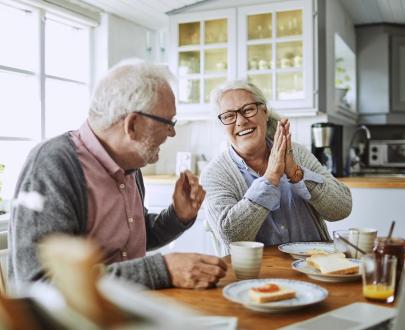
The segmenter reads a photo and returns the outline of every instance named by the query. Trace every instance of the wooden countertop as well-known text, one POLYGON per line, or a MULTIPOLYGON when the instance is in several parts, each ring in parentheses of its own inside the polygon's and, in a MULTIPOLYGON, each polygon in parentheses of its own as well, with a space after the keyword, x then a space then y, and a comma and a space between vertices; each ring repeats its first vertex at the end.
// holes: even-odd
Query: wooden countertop
POLYGON ((342 182, 351 188, 392 188, 405 189, 405 177, 384 177, 362 176, 357 177, 350 177, 338 178, 338 180, 342 182))
POLYGON ((163 175, 144 175, 143 178, 145 183, 152 184, 175 184, 176 180, 177 180, 177 176, 172 174, 167 174, 163 175))
MULTIPOLYGON (((338 178, 338 180, 344 183, 351 188, 390 188, 405 189, 405 177, 401 178, 395 177, 384 177, 362 176, 357 177, 348 177, 338 178)), ((149 184, 175 184, 177 179, 176 175, 171 174, 167 175, 144 175, 144 181, 149 184)))

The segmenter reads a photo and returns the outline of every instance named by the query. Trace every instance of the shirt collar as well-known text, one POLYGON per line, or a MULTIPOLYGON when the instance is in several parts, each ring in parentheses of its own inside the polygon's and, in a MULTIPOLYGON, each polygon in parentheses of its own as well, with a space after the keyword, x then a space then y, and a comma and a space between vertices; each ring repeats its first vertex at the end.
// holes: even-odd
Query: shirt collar
POLYGON ((124 174, 125 172, 111 157, 100 142, 96 135, 95 135, 87 121, 80 127, 79 132, 80 136, 83 143, 88 150, 101 164, 112 176, 119 172, 124 174))

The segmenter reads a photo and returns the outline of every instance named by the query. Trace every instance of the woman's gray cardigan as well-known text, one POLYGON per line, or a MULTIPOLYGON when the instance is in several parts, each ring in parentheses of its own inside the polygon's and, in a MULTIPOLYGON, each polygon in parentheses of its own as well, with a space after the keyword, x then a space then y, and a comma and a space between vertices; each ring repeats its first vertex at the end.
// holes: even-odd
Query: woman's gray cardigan
MULTIPOLYGON (((228 149, 212 161, 204 170, 201 176, 201 181, 206 193, 204 204, 208 224, 215 238, 221 245, 220 255, 225 255, 229 253, 229 243, 235 241, 254 241, 258 232, 268 215, 269 210, 243 197, 248 189, 247 185, 237 166, 231 158, 228 149)), ((330 239, 326 225, 323 220, 334 221, 348 217, 352 208, 352 200, 349 188, 334 178, 305 147, 294 143, 293 148, 294 159, 299 165, 324 176, 325 180, 322 184, 309 181, 304 181, 311 195, 310 203, 314 221, 322 238, 326 241, 330 239)), ((269 120, 268 131, 268 136, 273 137, 278 117, 269 120)))

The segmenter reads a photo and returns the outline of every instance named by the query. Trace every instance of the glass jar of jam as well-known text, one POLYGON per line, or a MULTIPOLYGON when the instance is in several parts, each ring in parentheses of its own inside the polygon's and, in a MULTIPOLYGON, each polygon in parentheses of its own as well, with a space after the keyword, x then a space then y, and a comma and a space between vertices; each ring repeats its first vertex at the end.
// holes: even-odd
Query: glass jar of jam
POLYGON ((392 238, 388 239, 387 237, 376 237, 373 251, 377 259, 379 256, 380 258, 384 255, 391 255, 396 256, 397 260, 396 282, 395 287, 395 297, 399 289, 399 283, 401 278, 401 274, 404 264, 404 258, 405 240, 400 238, 392 238))

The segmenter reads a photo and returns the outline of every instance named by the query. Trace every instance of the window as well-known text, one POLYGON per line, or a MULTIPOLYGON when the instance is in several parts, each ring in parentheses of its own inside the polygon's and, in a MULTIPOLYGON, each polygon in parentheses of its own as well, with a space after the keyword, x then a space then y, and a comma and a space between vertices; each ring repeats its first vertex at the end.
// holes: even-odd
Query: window
MULTIPOLYGON (((91 26, 74 19, 68 19, 69 15, 59 15, 53 10, 49 13, 46 8, 31 7, 8 1, 6 6, 0 2, 0 163, 5 165, 4 173, 0 174, 3 187, 0 196, 9 201, 13 195, 15 184, 24 161, 31 149, 42 140, 50 138, 69 130, 77 129, 87 117, 88 108, 90 72, 90 40, 91 26)), ((2 206, 0 201, 0 211, 2 206)))

